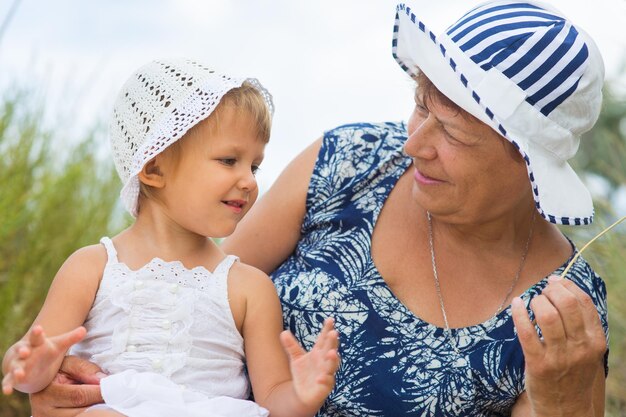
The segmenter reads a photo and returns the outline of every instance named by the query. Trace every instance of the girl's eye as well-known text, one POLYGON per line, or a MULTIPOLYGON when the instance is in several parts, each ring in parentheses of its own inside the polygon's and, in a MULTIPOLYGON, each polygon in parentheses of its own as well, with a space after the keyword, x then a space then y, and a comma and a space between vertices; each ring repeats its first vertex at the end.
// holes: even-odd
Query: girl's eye
POLYGON ((253 165, 251 168, 251 170, 254 176, 255 175, 258 173, 258 172, 260 168, 258 165, 253 165))
POLYGON ((232 158, 225 158, 218 160, 223 164, 228 166, 232 166, 235 165, 236 161, 236 159, 232 158))

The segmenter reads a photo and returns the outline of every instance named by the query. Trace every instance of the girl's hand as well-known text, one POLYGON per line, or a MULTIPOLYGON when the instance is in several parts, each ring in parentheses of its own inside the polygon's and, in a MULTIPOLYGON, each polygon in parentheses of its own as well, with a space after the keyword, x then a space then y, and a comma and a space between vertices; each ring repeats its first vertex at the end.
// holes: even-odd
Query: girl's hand
POLYGON ((48 384, 47 376, 56 374, 57 369, 50 369, 55 363, 59 363, 70 347, 82 339, 86 333, 86 329, 82 326, 63 334, 49 338, 46 337, 42 326, 36 324, 25 336, 22 340, 18 342, 12 347, 13 357, 9 360, 5 375, 2 381, 2 390, 5 395, 10 395, 14 389, 28 393, 37 392, 48 384))
POLYGON ((308 407, 319 410, 335 385, 335 374, 339 366, 338 343, 339 345, 338 333, 334 328, 334 319, 325 319, 324 325, 312 350, 307 353, 299 344, 291 332, 283 331, 280 336, 283 347, 288 354, 295 392, 299 400, 308 407))
POLYGON ((573 282, 554 276, 549 278, 549 283, 542 293, 531 301, 537 324, 542 331, 542 338, 539 337, 522 301, 518 298, 512 302, 512 314, 525 359, 526 390, 531 407, 533 416, 552 416, 556 415, 583 416, 603 415, 603 412, 594 414, 593 399, 593 383, 598 373, 603 371, 603 359, 606 349, 606 338, 596 309, 590 297, 573 282))

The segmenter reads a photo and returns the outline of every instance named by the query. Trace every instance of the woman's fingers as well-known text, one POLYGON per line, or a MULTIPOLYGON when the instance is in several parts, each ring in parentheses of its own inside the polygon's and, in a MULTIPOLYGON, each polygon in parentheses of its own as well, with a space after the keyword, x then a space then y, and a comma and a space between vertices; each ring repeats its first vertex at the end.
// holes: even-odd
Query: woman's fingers
POLYGON ((559 312, 567 339, 579 340, 585 337, 586 325, 583 313, 583 305, 580 298, 569 288, 565 284, 569 283, 573 287, 578 288, 583 295, 589 298, 577 285, 567 280, 558 279, 557 277, 550 277, 549 283, 542 293, 546 296, 559 312))
POLYGON ((37 412, 44 413, 40 415, 56 415, 54 416, 70 415, 74 416, 80 412, 80 408, 88 407, 95 404, 104 402, 103 401, 99 385, 92 385, 84 384, 80 385, 72 384, 58 384, 53 382, 42 391, 30 395, 31 406, 35 416, 37 412), (49 408, 53 406, 54 414, 49 408))
POLYGON ((595 333, 601 334, 604 338, 604 331, 600 320, 600 316, 593 301, 590 296, 586 293, 577 285, 569 280, 562 280, 560 283, 578 299, 581 310, 582 318, 588 329, 595 329, 595 333))
POLYGON ((523 301, 520 297, 515 297, 512 301, 512 316, 521 346, 525 357, 529 357, 538 355, 542 353, 543 349, 542 343, 537 334, 535 327, 531 321, 523 301))
POLYGON ((107 376, 98 365, 77 356, 70 355, 64 357, 60 371, 63 373, 64 377, 76 383, 87 384, 93 384, 97 385, 101 379, 107 376))
POLYGON ((598 312, 590 296, 572 281, 553 276, 548 286, 543 292, 550 299, 552 303, 559 311, 568 342, 569 341, 576 342, 580 347, 585 346, 588 355, 593 354, 603 355, 606 349, 606 342, 604 333, 598 312))
POLYGON ((546 295, 540 294, 532 299, 530 304, 534 314, 535 320, 541 331, 543 340, 549 345, 558 344, 565 341, 566 337, 566 334, 562 319, 559 311, 546 295))

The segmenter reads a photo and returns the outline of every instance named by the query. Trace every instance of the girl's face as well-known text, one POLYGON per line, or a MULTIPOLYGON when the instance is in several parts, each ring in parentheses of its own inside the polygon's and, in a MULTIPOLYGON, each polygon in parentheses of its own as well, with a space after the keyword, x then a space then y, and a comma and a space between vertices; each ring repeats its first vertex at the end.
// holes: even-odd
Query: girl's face
POLYGON ((512 145, 488 126, 478 120, 465 117, 456 111, 436 102, 423 103, 424 98, 419 92, 416 96, 416 105, 408 124, 408 139, 405 145, 405 152, 414 159, 414 176, 413 195, 419 205, 434 214, 456 223, 481 222, 504 215, 517 208, 527 209, 529 204, 534 200, 524 161, 512 145))
POLYGON ((169 163, 165 158, 160 168, 165 178, 165 186, 159 193, 168 216, 183 228, 199 235, 210 237, 225 237, 233 232, 237 224, 248 211, 258 196, 258 191, 255 173, 263 159, 265 143, 258 138, 258 133, 252 118, 245 112, 226 105, 219 113, 219 123, 215 124, 214 120, 204 121, 181 141, 181 153, 177 163, 169 163))

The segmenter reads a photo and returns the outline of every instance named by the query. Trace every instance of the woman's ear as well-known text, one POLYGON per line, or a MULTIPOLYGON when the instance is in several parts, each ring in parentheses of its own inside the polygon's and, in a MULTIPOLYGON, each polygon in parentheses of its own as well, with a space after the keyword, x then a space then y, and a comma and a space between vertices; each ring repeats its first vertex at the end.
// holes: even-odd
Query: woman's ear
POLYGON ((163 188, 165 184, 165 180, 164 176, 159 167, 157 159, 159 159, 157 156, 146 163, 141 170, 138 175, 139 180, 146 185, 150 186, 154 188, 163 188))

